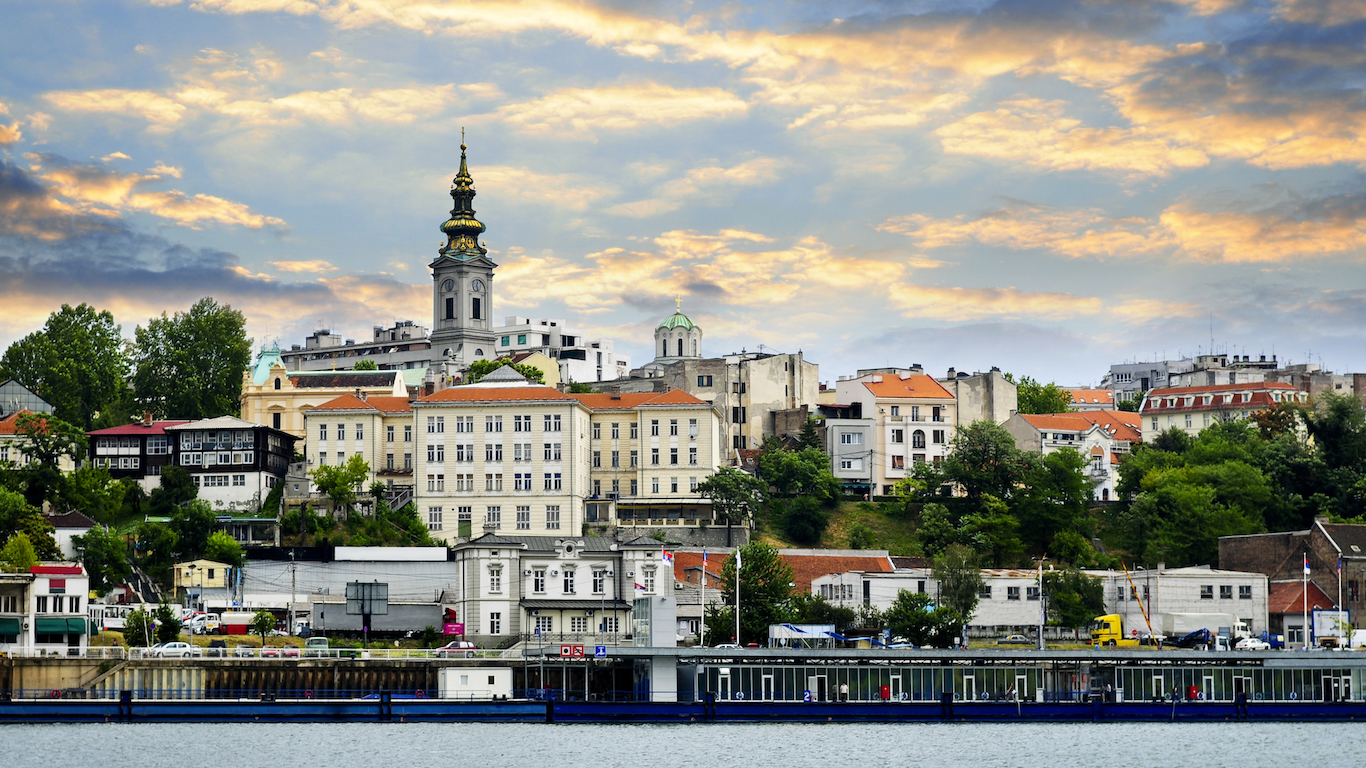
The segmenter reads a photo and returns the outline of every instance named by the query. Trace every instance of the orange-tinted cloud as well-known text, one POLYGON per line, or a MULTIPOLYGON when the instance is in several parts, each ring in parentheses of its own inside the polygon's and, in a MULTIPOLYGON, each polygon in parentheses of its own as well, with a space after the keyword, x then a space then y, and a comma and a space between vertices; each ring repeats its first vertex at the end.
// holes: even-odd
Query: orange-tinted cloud
POLYGON ((506 105, 498 110, 498 117, 518 129, 532 134, 589 133, 595 130, 629 130, 648 125, 669 125, 703 119, 721 119, 745 112, 748 105, 729 91, 718 88, 701 88, 681 89, 655 83, 643 83, 634 85, 562 89, 531 101, 506 105))

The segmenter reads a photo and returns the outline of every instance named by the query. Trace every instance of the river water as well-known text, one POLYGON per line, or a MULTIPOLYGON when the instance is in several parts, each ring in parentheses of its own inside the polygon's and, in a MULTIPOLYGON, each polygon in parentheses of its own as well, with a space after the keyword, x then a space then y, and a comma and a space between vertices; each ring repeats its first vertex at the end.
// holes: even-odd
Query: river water
POLYGON ((1136 723, 1130 724, 701 724, 680 725, 408 724, 128 724, 0 726, 0 766, 7 768, 243 768, 400 768, 411 766, 454 768, 518 768, 703 766, 707 768, 777 766, 784 768, 855 766, 861 768, 923 766, 1181 767, 1357 764, 1362 725, 1263 723, 1189 724, 1136 723))

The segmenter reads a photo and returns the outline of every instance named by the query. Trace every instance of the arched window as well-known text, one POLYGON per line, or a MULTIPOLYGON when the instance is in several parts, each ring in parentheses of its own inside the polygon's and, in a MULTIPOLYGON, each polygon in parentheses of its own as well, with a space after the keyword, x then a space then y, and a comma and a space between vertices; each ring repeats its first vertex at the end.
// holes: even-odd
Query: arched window
POLYGON ((916 429, 912 435, 912 448, 925 448, 925 434, 923 430, 916 429))
POLYGON ((698 344, 696 339, 692 339, 692 356, 697 357, 698 355, 698 344))
POLYGON ((1108 501, 1110 492, 1108 488, 1104 488, 1106 489, 1102 489, 1102 500, 1108 501))
POLYGON ((668 357, 668 348, 667 339, 662 340, 661 353, 661 357, 668 357))
POLYGON ((274 390, 280 390, 282 385, 281 383, 281 379, 277 377, 274 381, 274 390))
POLYGON ((684 340, 680 337, 677 341, 678 356, 684 356, 684 340))

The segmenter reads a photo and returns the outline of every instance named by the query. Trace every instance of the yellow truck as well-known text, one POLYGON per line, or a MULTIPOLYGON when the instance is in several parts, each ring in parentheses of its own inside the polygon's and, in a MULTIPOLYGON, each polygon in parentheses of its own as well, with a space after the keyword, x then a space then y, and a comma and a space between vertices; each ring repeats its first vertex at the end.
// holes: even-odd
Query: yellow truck
POLYGON ((1122 617, 1116 613, 1097 617, 1090 624, 1092 644, 1104 647, 1131 647, 1136 648, 1141 644, 1135 632, 1126 634, 1122 622, 1122 617))

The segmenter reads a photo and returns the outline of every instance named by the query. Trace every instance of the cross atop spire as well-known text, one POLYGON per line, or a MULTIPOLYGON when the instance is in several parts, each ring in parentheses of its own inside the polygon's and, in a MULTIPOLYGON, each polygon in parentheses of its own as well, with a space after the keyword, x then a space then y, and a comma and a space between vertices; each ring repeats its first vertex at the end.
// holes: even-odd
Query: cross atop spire
POLYGON ((676 294, 676 312, 681 312, 681 294, 676 294))
POLYGON ((459 169, 452 183, 450 194, 454 203, 449 219, 439 227, 448 239, 440 253, 463 260, 486 255, 486 250, 480 245, 478 238, 485 230, 485 226, 476 218, 472 203, 476 193, 475 186, 467 166, 465 131, 462 126, 461 153, 459 169))

